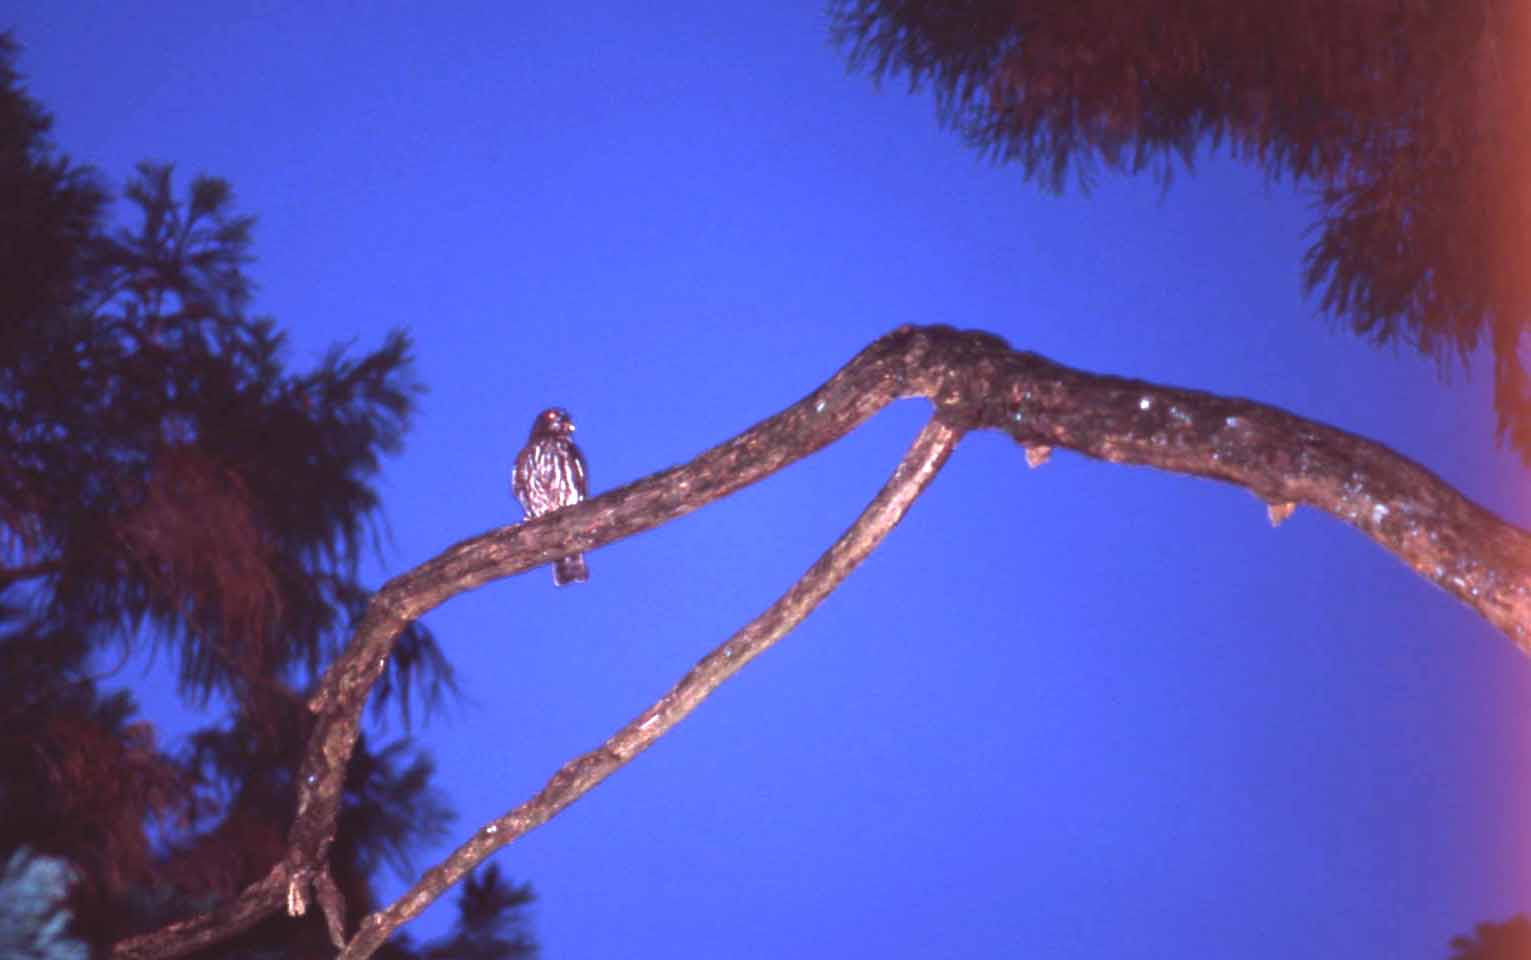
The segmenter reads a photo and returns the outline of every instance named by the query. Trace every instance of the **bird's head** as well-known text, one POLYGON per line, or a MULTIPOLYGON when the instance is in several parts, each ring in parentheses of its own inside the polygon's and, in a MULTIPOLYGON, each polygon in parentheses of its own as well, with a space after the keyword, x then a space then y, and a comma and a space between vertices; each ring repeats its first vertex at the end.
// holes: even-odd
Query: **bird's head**
POLYGON ((537 438, 556 436, 570 436, 575 430, 575 426, 568 412, 561 408, 549 408, 538 414, 534 421, 531 436, 537 438))

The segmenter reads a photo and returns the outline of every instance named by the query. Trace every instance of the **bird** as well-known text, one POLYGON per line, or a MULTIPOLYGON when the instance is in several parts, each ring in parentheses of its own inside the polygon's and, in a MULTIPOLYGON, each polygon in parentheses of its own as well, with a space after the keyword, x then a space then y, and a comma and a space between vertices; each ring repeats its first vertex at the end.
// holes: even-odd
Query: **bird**
MULTIPOLYGON (((587 470, 584 456, 571 439, 575 426, 568 412, 560 407, 544 409, 534 419, 528 441, 516 457, 511 480, 512 491, 529 520, 584 500, 588 489, 587 470)), ((589 580, 588 568, 582 554, 574 554, 557 560, 553 567, 554 584, 558 586, 589 580)))

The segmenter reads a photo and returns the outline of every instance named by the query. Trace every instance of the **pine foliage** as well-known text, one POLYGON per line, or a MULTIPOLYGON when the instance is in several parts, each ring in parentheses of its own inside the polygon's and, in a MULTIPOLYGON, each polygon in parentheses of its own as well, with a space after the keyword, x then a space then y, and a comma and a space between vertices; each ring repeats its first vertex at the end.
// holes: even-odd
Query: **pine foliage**
POLYGON ((1279 3, 1229 3, 1222 0, 836 0, 830 5, 834 33, 855 69, 934 90, 942 119, 975 147, 1053 189, 1092 182, 1101 170, 1153 173, 1165 185, 1204 148, 1221 146, 1276 178, 1289 177, 1311 191, 1318 216, 1303 275, 1323 311, 1380 344, 1404 342, 1443 362, 1462 361, 1484 344, 1491 350, 1500 433, 1531 463, 1531 382, 1518 351, 1531 318, 1531 271, 1520 265, 1531 241, 1531 67, 1531 6, 1500 0, 1285 0, 1279 3))

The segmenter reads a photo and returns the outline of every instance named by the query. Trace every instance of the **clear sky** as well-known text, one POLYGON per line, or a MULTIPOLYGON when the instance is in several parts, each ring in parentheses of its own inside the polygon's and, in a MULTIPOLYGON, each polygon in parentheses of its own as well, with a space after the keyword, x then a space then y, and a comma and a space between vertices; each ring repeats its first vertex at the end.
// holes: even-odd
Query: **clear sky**
MULTIPOLYGON (((818 3, 30 2, 0 17, 18 33, 29 90, 56 114, 59 146, 119 182, 144 158, 229 178, 256 228, 258 307, 291 332, 293 364, 307 368, 335 340, 375 346, 390 326, 412 329, 427 395, 413 433, 380 482, 392 537, 373 582, 520 515, 507 490, 509 464, 540 407, 571 409, 597 491, 683 460, 800 398, 878 335, 904 322, 984 328, 1063 363, 1266 401, 1390 444, 1506 516, 1531 521, 1523 470, 1494 447, 1486 376, 1442 384, 1428 360, 1370 346, 1317 317, 1298 284, 1310 209, 1290 188, 1213 157, 1161 198, 1152 182, 1104 177, 1092 194, 1053 197, 982 161, 935 123, 930 99, 847 74, 818 3)), ((973 435, 880 551, 804 624, 648 753, 496 861, 538 889, 535 929, 548 957, 1445 957, 1448 938, 1526 908, 1531 887, 1531 664, 1472 614, 1336 519, 1303 509, 1277 530, 1245 490, 1061 453, 1035 472, 1005 437, 973 435)), ((427 619, 459 669, 466 698, 418 732, 460 817, 451 844, 528 796, 569 756, 595 746, 789 585, 877 491, 930 409, 909 400, 810 461, 676 523, 592 554, 590 583, 555 591, 545 569, 459 597, 427 619)), ((152 717, 178 728, 160 666, 131 681, 152 717)), ((451 920, 446 900, 411 928, 429 935, 451 920)))

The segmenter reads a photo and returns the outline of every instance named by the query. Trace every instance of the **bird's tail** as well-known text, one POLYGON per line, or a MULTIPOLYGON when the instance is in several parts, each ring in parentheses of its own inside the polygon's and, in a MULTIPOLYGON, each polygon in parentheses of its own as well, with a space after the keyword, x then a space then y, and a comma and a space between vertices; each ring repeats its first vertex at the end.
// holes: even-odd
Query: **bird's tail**
POLYGON ((557 560, 554 566, 554 581, 556 586, 561 586, 577 582, 583 582, 589 579, 588 567, 582 554, 577 554, 557 560))

